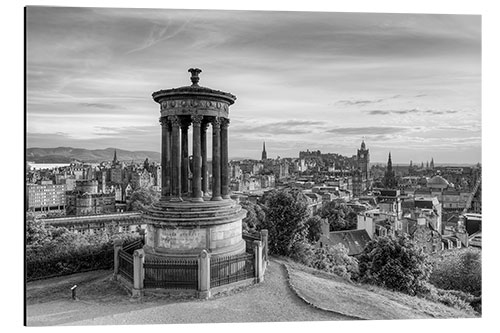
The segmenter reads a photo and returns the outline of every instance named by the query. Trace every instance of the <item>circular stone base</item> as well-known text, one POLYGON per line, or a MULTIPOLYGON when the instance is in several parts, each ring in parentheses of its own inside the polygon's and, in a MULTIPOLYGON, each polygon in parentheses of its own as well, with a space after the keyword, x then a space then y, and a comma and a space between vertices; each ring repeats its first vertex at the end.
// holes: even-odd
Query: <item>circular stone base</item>
POLYGON ((169 257, 197 257, 204 248, 214 256, 224 256, 245 253, 245 242, 242 238, 242 219, 246 216, 246 212, 241 206, 231 199, 226 199, 221 201, 210 201, 196 202, 184 201, 180 202, 162 201, 155 204, 143 215, 147 225, 144 251, 148 254, 169 257))

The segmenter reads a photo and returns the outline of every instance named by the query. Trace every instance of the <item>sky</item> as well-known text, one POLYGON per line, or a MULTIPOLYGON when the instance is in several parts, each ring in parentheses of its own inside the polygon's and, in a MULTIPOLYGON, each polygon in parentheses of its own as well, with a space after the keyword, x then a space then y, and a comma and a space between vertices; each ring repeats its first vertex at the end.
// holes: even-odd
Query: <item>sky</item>
POLYGON ((259 158, 265 140, 268 157, 298 157, 299 151, 308 149, 353 156, 364 139, 373 162, 386 162, 390 151, 393 163, 425 163, 433 158, 436 163, 476 163, 481 161, 481 15, 458 15, 297 12, 34 7, 28 7, 26 16, 27 132, 27 147, 52 147, 67 146, 92 149, 112 147, 130 150, 160 150, 159 106, 150 97, 154 91, 190 85, 188 68, 202 68, 199 85, 232 93, 238 98, 230 108, 229 158, 259 158))

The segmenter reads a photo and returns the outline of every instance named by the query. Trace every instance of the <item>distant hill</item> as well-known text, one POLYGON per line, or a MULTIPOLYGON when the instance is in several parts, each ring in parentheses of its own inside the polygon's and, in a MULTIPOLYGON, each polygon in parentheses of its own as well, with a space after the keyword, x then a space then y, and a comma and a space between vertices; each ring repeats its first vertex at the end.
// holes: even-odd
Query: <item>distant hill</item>
MULTIPOLYGON (((59 147, 55 148, 28 148, 26 152, 26 159, 38 163, 68 163, 74 160, 77 160, 82 162, 97 163, 104 161, 110 161, 113 159, 115 148, 110 148, 90 150, 89 149, 66 147, 59 147)), ((119 149, 116 149, 117 155, 117 159, 120 161, 135 161, 139 162, 143 161, 147 158, 151 161, 160 162, 161 154, 157 152, 147 151, 131 151, 119 149)))

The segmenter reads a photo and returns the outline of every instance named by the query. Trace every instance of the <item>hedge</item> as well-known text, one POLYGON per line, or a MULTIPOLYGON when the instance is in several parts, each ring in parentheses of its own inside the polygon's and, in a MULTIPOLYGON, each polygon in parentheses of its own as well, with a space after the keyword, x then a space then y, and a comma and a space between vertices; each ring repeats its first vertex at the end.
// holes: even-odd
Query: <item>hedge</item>
MULTIPOLYGON (((112 241, 98 245, 91 245, 67 251, 62 249, 51 246, 27 246, 26 251, 26 275, 27 281, 31 281, 41 279, 72 274, 82 272, 101 269, 109 269, 113 268, 114 262, 114 249, 112 241)), ((126 240, 125 245, 137 239, 130 238, 126 240)))

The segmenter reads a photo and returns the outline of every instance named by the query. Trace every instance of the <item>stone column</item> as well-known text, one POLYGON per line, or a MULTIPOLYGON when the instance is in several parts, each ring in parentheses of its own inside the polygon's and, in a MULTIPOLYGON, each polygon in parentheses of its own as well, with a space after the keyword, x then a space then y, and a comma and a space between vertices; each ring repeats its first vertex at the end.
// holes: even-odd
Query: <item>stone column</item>
POLYGON ((162 117, 160 120, 162 128, 161 154, 161 182, 162 190, 161 199, 162 201, 167 200, 171 193, 170 186, 170 149, 171 144, 170 140, 171 132, 170 123, 166 117, 162 117))
POLYGON ((218 201, 222 200, 221 193, 221 176, 220 153, 220 125, 221 121, 219 117, 215 117, 212 123, 213 134, 212 137, 212 196, 211 201, 218 201))
POLYGON ((189 180, 189 164, 188 141, 188 135, 189 123, 186 121, 181 124, 181 191, 182 195, 187 195, 189 190, 188 184, 189 180))
POLYGON ((201 190, 205 196, 208 192, 208 175, 207 152, 207 143, 206 132, 208 125, 208 123, 202 123, 201 126, 201 136, 200 140, 201 144, 201 179, 202 181, 201 186, 201 190))
POLYGON ((220 150, 221 162, 221 194, 223 199, 230 199, 229 192, 229 174, 228 167, 229 169, 228 152, 228 133, 229 119, 225 118, 222 118, 221 127, 221 145, 220 150))
POLYGON ((179 137, 180 119, 178 116, 169 116, 172 126, 172 140, 171 173, 171 197, 170 201, 175 201, 177 202, 182 201, 181 194, 181 160, 180 139, 179 137))
POLYGON ((145 254, 143 249, 139 249, 134 251, 133 258, 133 276, 134 278, 132 294, 133 297, 138 297, 142 296, 144 285, 144 264, 145 254))
POLYGON ((198 259, 198 297, 201 298, 207 299, 211 296, 210 293, 210 255, 206 250, 202 250, 198 259))
POLYGON ((116 239, 114 242, 114 270, 113 277, 116 281, 119 271, 119 251, 122 250, 124 241, 121 239, 116 239))
POLYGON ((193 147, 193 168, 192 197, 191 201, 198 202, 203 202, 202 193, 202 168, 201 135, 201 124, 204 116, 199 115, 191 116, 193 127, 193 137, 192 141, 193 147))

